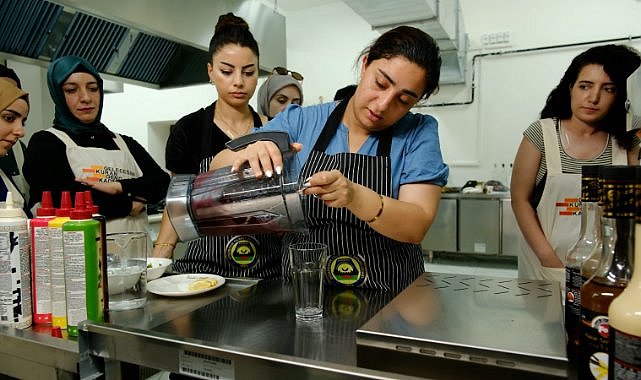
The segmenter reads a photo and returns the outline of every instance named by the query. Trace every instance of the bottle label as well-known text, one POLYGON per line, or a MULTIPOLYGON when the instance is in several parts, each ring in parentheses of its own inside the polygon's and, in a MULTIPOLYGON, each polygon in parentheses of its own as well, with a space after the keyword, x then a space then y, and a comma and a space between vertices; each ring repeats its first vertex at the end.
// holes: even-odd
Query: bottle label
POLYGON ((32 275, 35 279, 33 292, 34 296, 34 315, 40 318, 36 322, 47 322, 48 318, 44 315, 51 313, 51 280, 50 265, 51 261, 49 247, 48 227, 34 226, 32 230, 33 236, 33 245, 32 249, 34 262, 32 264, 33 271, 32 275))
POLYGON ((51 292, 52 314, 52 326, 67 329, 67 311, 66 306, 65 283, 62 228, 58 227, 49 227, 50 248, 51 262, 50 266, 51 274, 51 292))
POLYGON ((17 328, 26 328, 31 326, 32 320, 30 263, 30 249, 28 233, 25 222, 24 226, 6 225, 0 225, 0 323, 17 328))
POLYGON ((612 328, 612 350, 613 362, 611 363, 615 379, 629 379, 634 380, 641 379, 641 337, 630 335, 612 328))
POLYGON ((576 268, 566 267, 565 271, 566 277, 566 291, 565 314, 565 324, 568 335, 568 342, 578 344, 579 334, 579 325, 581 317, 581 303, 580 288, 583 282, 580 272, 580 268, 576 268))
POLYGON ((84 231, 63 231, 64 257, 65 287, 68 326, 77 326, 79 322, 87 319, 86 282, 84 231))
POLYGON ((609 320, 607 315, 602 315, 582 307, 581 312, 580 335, 579 353, 578 370, 580 379, 607 379, 608 374, 609 330, 609 320))

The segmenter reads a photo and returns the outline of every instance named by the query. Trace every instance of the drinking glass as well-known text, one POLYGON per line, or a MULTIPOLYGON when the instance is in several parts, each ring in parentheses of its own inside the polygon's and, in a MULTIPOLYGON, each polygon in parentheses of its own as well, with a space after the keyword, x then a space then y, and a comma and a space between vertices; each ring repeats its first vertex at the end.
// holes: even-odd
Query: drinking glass
POLYGON ((327 245, 320 243, 307 242, 309 243, 298 243, 289 245, 290 267, 292 277, 295 309, 296 318, 300 320, 316 320, 322 318, 323 314, 323 274, 327 259, 327 245))
POLYGON ((107 252, 107 273, 109 296, 109 310, 125 310, 143 307, 147 300, 147 291, 146 287, 147 281, 147 232, 121 232, 107 234, 106 240, 107 252))

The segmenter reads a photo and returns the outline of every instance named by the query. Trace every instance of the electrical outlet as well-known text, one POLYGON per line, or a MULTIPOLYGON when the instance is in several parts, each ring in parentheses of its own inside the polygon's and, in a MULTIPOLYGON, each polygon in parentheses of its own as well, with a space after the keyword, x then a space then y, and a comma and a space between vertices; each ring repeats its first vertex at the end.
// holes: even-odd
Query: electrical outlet
POLYGON ((490 47, 503 47, 511 45, 511 33, 508 31, 503 31, 501 32, 496 32, 483 34, 481 37, 481 42, 483 46, 490 47))

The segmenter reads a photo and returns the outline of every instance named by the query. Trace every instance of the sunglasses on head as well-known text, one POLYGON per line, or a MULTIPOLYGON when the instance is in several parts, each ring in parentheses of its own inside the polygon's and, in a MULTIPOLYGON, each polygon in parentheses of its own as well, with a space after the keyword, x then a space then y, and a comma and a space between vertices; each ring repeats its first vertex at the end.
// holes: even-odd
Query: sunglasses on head
POLYGON ((272 74, 285 75, 286 75, 290 74, 293 78, 299 81, 303 81, 303 77, 300 73, 293 71, 286 69, 288 68, 280 67, 274 67, 272 74))

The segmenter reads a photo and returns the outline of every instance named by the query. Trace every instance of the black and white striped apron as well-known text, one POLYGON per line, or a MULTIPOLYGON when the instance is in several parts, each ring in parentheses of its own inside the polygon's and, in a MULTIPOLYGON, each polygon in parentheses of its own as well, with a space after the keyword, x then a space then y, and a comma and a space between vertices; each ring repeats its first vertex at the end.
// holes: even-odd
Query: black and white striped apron
MULTIPOLYGON (((255 235, 215 236, 206 236, 190 242, 185 255, 173 264, 173 270, 184 273, 210 273, 220 275, 224 277, 238 277, 267 279, 280 277, 282 273, 281 266, 281 238, 275 234, 259 234, 255 235)), ((199 163, 199 173, 208 172, 212 157, 207 157, 199 163)), ((254 126, 259 128, 262 124, 259 116, 252 110, 254 117, 254 126)))
MULTIPOLYGON (((286 270, 285 276, 289 277, 289 256, 286 250, 290 243, 311 241, 327 243, 329 256, 325 274, 326 283, 339 286, 360 286, 370 288, 399 291, 406 287, 424 271, 422 251, 419 245, 399 242, 384 236, 371 228, 345 208, 332 208, 325 205, 322 200, 310 196, 305 204, 306 221, 309 228, 309 233, 287 233, 283 242, 283 266, 286 270)), ((307 161, 301 171, 300 178, 306 178, 320 171, 338 170, 351 181, 369 188, 384 196, 392 196, 392 182, 390 153, 393 127, 388 128, 378 134, 377 156, 346 153, 327 155, 325 151, 331 139, 335 135, 344 113, 349 99, 344 99, 331 113, 307 161)))

